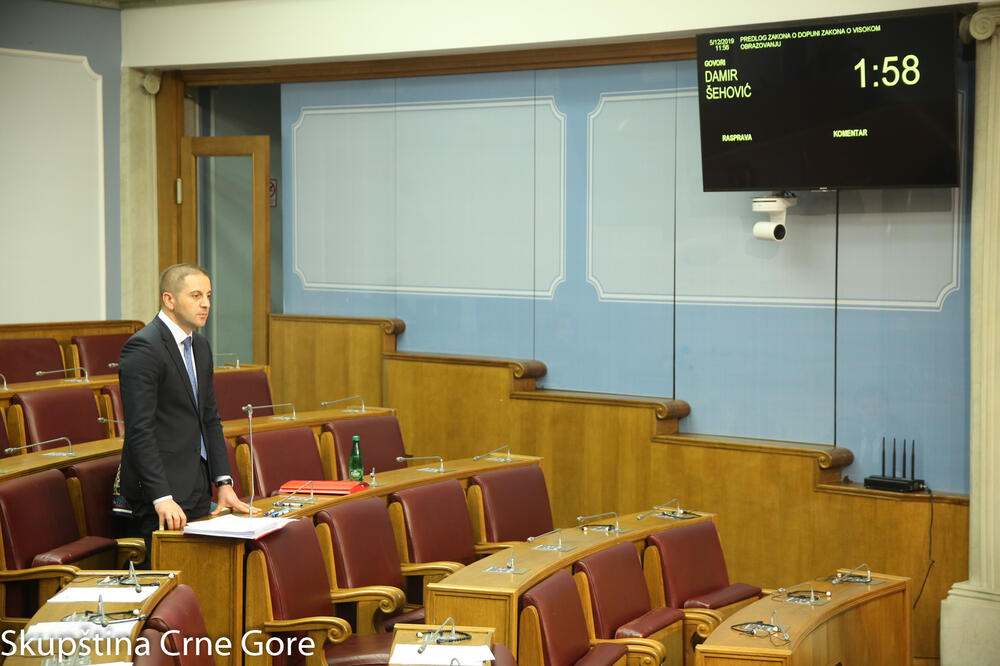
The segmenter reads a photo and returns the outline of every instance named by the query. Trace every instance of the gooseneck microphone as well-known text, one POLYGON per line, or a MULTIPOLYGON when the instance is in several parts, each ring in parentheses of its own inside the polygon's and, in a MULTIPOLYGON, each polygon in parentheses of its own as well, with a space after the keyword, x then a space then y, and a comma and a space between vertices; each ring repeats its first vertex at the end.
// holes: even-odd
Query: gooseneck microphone
POLYGON ((431 467, 418 468, 418 471, 423 471, 437 473, 443 473, 449 471, 444 468, 443 458, 440 456, 420 456, 414 457, 398 456, 396 459, 397 462, 401 462, 425 460, 435 460, 439 462, 439 467, 435 468, 431 467))
POLYGON ((472 458, 473 461, 478 461, 494 453, 504 450, 506 450, 507 454, 506 458, 495 458, 491 460, 509 462, 513 460, 510 454, 510 445, 504 445, 491 450, 485 453, 477 455, 472 458))
MULTIPOLYGON (((234 368, 239 369, 240 367, 240 360, 238 354, 234 353, 222 352, 214 353, 213 356, 216 360, 220 357, 231 357, 235 359, 233 366, 234 368)), ((216 367, 225 367, 225 363, 221 366, 216 367)))
POLYGON ((5 376, 1 373, 0 374, 0 380, 2 380, 2 390, 7 391, 8 389, 7 381, 5 376))
POLYGON ((248 422, 248 444, 250 452, 250 481, 251 491, 249 503, 250 511, 249 515, 253 516, 253 504, 255 491, 254 472, 253 428, 252 424, 254 405, 248 404, 241 408, 243 412, 247 414, 248 422))
POLYGON ((102 416, 97 418, 98 423, 107 424, 111 423, 119 425, 124 429, 124 420, 118 419, 107 418, 102 416))
POLYGON ((578 516, 576 519, 581 530, 585 532, 588 531, 588 527, 592 529, 618 533, 625 531, 619 526, 618 513, 613 511, 587 516, 578 516), (615 521, 614 526, 604 525, 597 525, 589 526, 589 521, 606 517, 614 517, 615 521))
POLYGON ((37 446, 63 441, 67 442, 68 452, 50 452, 44 453, 41 455, 56 456, 70 456, 75 455, 72 450, 72 441, 68 438, 63 436, 43 441, 32 443, 16 447, 9 447, 4 450, 6 454, 10 454, 20 450, 28 449, 37 446))
POLYGON ((71 368, 65 368, 54 370, 42 370, 36 371, 35 375, 41 377, 50 374, 63 373, 78 370, 83 372, 83 378, 65 378, 64 381, 71 382, 85 382, 89 381, 89 375, 86 369, 82 367, 73 367, 71 368))
POLYGON ((538 535, 527 537, 526 541, 530 543, 553 534, 558 534, 557 542, 555 545, 545 544, 540 544, 534 547, 535 550, 539 550, 560 551, 560 552, 569 551, 575 549, 575 546, 563 546, 562 536, 563 528, 557 528, 538 535))
POLYGON ((294 404, 289 402, 290 403, 281 403, 261 405, 248 405, 242 408, 244 412, 247 412, 247 408, 254 409, 259 409, 281 407, 291 407, 292 411, 291 416, 283 416, 273 415, 272 418, 284 420, 296 420, 296 414, 294 404))
POLYGON ((354 395, 343 398, 327 401, 320 402, 320 406, 323 407, 355 399, 360 400, 361 404, 360 410, 343 410, 346 411, 360 411, 361 413, 365 412, 365 405, 363 397, 360 395, 354 395))

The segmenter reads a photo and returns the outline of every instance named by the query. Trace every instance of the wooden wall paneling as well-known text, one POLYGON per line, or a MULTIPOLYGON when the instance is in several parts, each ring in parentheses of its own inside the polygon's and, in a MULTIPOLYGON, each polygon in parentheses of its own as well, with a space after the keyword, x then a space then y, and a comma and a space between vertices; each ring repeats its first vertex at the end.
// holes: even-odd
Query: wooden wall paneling
POLYGON ((530 361, 514 361, 428 354, 389 353, 384 355, 384 375, 385 403, 395 405, 407 451, 416 456, 439 455, 446 459, 472 456, 509 443, 513 453, 531 453, 512 440, 514 417, 510 403, 511 391, 534 387, 535 378, 545 373, 545 365, 530 361))
MULTIPOLYGON (((383 404, 382 353, 395 350, 395 337, 405 328, 399 319, 365 319, 314 317, 272 314, 270 318, 269 337, 272 396, 275 402, 293 402, 298 410, 318 410, 320 402, 361 394, 366 405, 377 406, 383 404)), ((334 407, 357 406, 346 403, 334 407)))
POLYGON ((142 328, 146 323, 134 320, 108 320, 104 321, 54 322, 0 325, 0 338, 45 337, 55 338, 65 349, 69 346, 71 338, 76 335, 90 335, 134 332, 142 328))

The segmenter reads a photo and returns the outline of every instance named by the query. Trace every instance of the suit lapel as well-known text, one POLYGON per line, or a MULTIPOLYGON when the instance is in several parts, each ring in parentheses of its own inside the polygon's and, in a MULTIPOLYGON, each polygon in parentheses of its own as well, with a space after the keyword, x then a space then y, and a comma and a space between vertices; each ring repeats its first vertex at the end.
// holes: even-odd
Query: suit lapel
POLYGON ((179 374, 194 409, 197 409, 197 404, 183 358, 182 358, 176 342, 167 326, 157 317, 156 321, 159 327, 162 340, 167 350, 168 355, 171 359, 175 368, 179 374))

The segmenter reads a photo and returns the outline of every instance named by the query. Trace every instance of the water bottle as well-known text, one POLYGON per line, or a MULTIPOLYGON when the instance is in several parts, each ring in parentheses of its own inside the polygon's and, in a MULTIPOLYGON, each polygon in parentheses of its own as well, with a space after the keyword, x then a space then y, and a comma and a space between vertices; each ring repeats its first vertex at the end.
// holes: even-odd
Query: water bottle
POLYGON ((363 465, 360 447, 359 436, 354 435, 351 453, 349 461, 349 477, 351 481, 360 482, 363 480, 363 465))

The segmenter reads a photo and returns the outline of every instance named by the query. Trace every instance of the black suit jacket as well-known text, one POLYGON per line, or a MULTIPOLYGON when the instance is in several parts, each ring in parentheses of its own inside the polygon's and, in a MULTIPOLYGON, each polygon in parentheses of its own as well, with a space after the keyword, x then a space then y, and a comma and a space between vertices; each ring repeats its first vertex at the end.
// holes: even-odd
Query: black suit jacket
POLYGON ((213 387, 213 358, 207 338, 196 332, 192 343, 197 375, 199 399, 197 407, 184 363, 177 345, 168 327, 157 317, 128 340, 123 346, 119 362, 119 378, 124 412, 125 432, 121 465, 121 493, 136 507, 168 494, 187 511, 201 502, 207 505, 203 493, 206 486, 200 462, 200 440, 204 436, 211 479, 231 474, 213 387))

